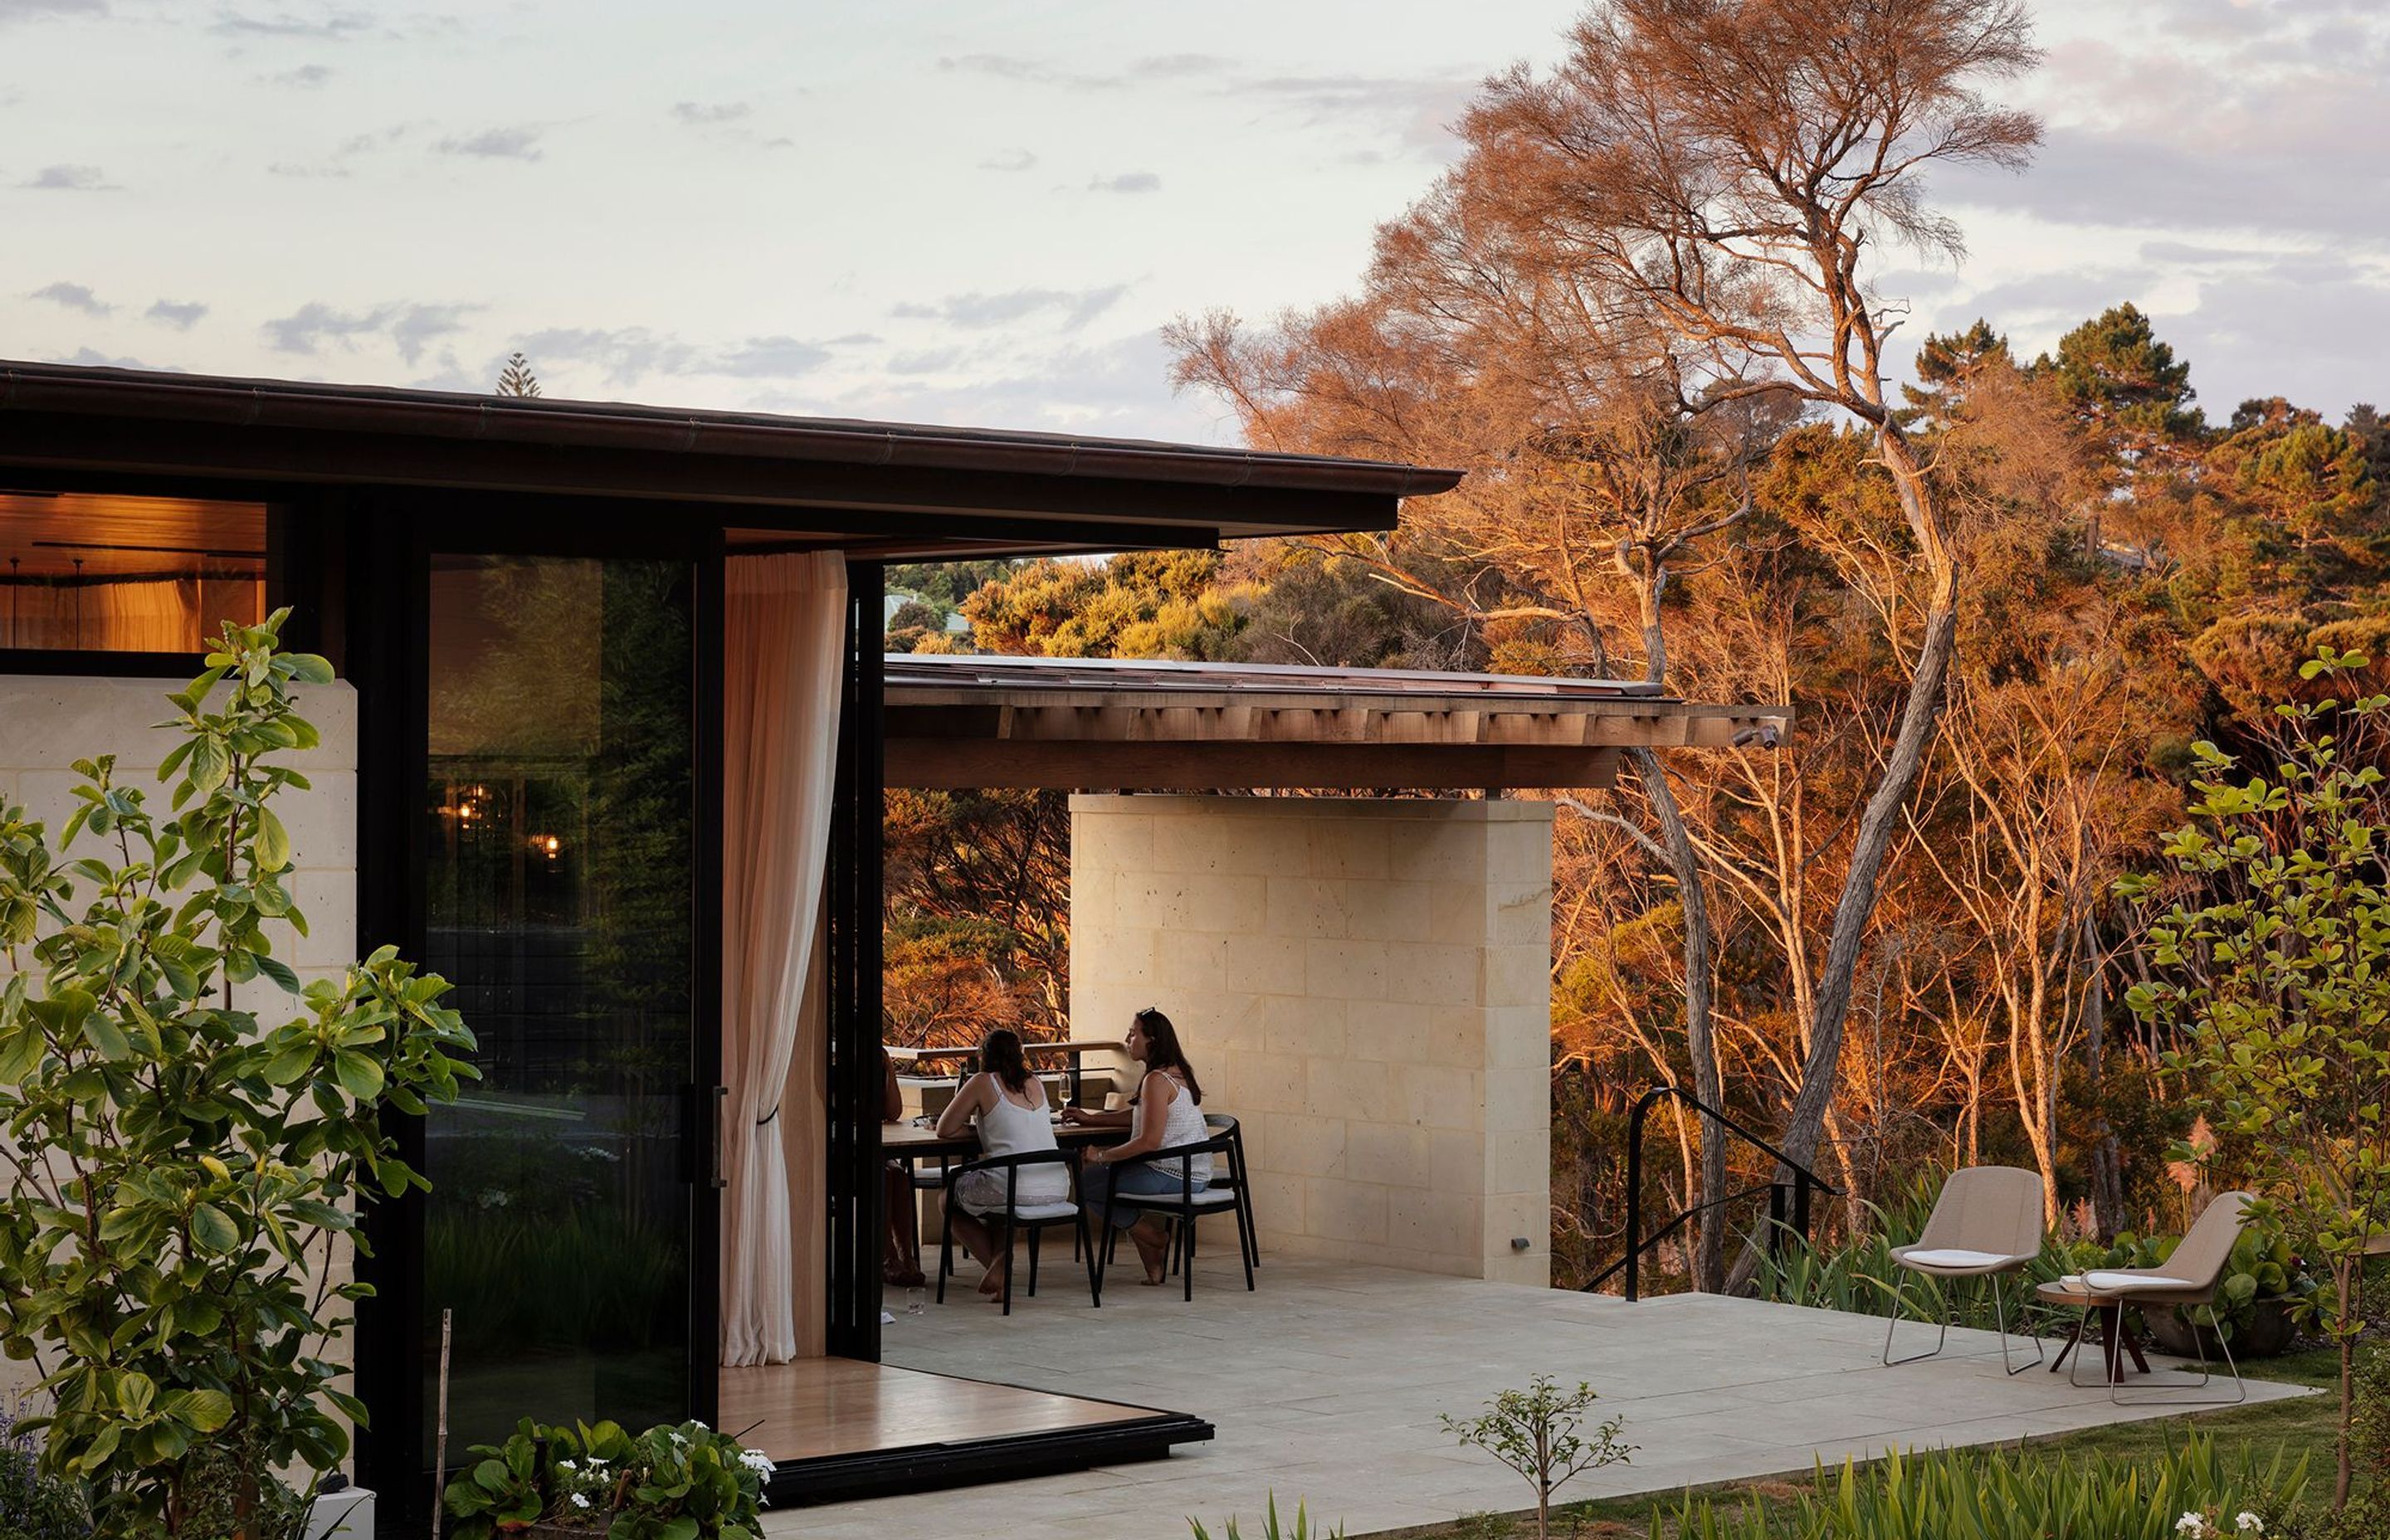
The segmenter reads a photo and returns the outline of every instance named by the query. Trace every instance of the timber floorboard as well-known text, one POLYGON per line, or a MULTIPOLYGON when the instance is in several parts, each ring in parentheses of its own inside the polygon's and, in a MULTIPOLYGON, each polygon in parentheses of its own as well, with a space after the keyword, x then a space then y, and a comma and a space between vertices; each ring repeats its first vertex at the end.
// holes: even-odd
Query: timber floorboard
POLYGON ((778 1463, 1083 1429, 1145 1420, 1158 1415, 1151 1409, 842 1358, 827 1357, 795 1363, 721 1370, 719 1426, 778 1463))

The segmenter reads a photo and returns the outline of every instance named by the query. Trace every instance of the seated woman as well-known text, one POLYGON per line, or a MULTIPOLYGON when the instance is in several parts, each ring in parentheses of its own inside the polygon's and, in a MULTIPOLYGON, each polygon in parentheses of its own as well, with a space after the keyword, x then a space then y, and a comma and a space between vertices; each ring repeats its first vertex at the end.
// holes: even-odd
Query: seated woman
MULTIPOLYGON (((910 1165, 900 1160, 888 1160, 883 1166, 884 1210, 887 1217, 887 1233, 883 1239, 883 1281, 897 1288, 920 1288, 926 1281, 920 1268, 918 1236, 918 1215, 910 1165)), ((882 1124, 896 1124, 904 1120, 902 1093, 893 1061, 883 1044, 879 1050, 882 1072, 882 1124)))
POLYGON ((1209 1185, 1212 1170, 1209 1153, 1112 1171, 1112 1167, 1129 1157, 1204 1141, 1210 1136, 1200 1109, 1202 1090, 1181 1047, 1173 1023, 1159 1008, 1148 1007, 1135 1015, 1125 1041, 1128 1056, 1145 1067, 1138 1091, 1129 1110, 1099 1112, 1067 1108, 1062 1115, 1067 1123, 1129 1128, 1130 1137, 1119 1145, 1089 1151, 1082 1160, 1082 1196, 1093 1213, 1126 1230, 1143 1264, 1148 1286, 1158 1286, 1165 1279, 1167 1236, 1161 1223, 1135 1207, 1118 1204, 1119 1198, 1176 1196, 1189 1179, 1198 1191, 1209 1185), (1183 1179, 1181 1165, 1191 1167, 1183 1179))
MULTIPOLYGON (((961 1136, 975 1116, 982 1150, 990 1157, 1058 1149, 1043 1083, 1030 1073, 1018 1033, 1000 1028, 988 1033, 979 1054, 983 1070, 961 1085, 940 1117, 936 1132, 946 1139, 961 1136)), ((990 1300, 1000 1297, 1010 1255, 998 1255, 995 1227, 982 1216, 1005 1210, 1009 1180, 1014 1183, 1012 1203, 1020 1209, 1070 1200, 1067 1167, 1058 1163, 1027 1166, 1015 1171, 968 1172, 956 1181, 954 1233, 987 1270, 977 1287, 990 1300)))

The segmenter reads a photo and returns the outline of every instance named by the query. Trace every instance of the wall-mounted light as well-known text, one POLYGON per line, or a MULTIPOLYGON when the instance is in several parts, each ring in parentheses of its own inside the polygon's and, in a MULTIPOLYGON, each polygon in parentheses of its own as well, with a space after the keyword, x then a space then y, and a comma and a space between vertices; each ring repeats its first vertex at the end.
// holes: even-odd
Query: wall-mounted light
POLYGON ((528 843, 533 851, 545 856, 552 862, 559 858, 561 848, 561 838, 554 834, 535 833, 528 836, 528 843))

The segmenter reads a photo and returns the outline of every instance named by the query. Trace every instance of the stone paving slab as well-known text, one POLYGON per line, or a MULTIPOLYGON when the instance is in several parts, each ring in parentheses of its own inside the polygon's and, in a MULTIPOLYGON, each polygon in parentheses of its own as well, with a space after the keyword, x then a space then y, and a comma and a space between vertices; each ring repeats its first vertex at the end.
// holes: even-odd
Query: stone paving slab
MULTIPOLYGON (((2113 1405, 2102 1389, 2077 1390, 2043 1367, 2006 1376, 1993 1333, 1953 1330, 1943 1357, 1883 1368, 1880 1320, 1708 1295, 1640 1302, 1298 1259, 1266 1258, 1257 1293, 1245 1293, 1231 1256, 1199 1263, 1194 1303, 1116 1278, 1099 1312, 1062 1291, 1016 1304, 1009 1321, 965 1297, 886 1328, 886 1360, 904 1367, 1191 1413, 1214 1423, 1218 1437, 1160 1460, 981 1487, 775 1512, 765 1533, 826 1540, 901 1540, 986 1530, 1059 1540, 1187 1540, 1190 1514, 1217 1533, 1232 1512, 1252 1531, 1270 1493, 1359 1536, 1526 1506, 1525 1484, 1488 1457, 1455 1446, 1438 1418, 1472 1415, 1485 1399, 1543 1372, 1600 1392, 1596 1416, 1624 1414, 1633 1463, 1587 1475, 1564 1490, 1569 1498, 1656 1492, 1873 1457, 1892 1448, 1996 1443, 2175 1414, 2178 1406, 2113 1405)), ((2250 1380, 2252 1403, 2311 1392, 2250 1380)), ((1918 1327, 1902 1352, 1929 1346, 1931 1328, 1918 1327)), ((2161 1372, 2150 1391, 2188 1377, 2161 1372)))

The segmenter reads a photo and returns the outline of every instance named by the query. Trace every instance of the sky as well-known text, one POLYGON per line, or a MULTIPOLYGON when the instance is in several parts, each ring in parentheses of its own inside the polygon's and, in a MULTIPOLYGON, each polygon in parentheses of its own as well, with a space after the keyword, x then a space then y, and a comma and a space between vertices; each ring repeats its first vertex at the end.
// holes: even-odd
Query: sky
MULTIPOLYGON (((346 0, 0 0, 0 357, 486 391, 510 350, 525 351, 549 395, 1230 443, 1237 430, 1218 402, 1171 392, 1160 328, 1175 317, 1224 308, 1257 321, 1351 290, 1376 227, 1426 191, 1458 148, 1445 128, 1490 71, 1560 58, 1569 0, 1211 0, 1205 6, 965 0, 453 0, 429 6, 346 0)), ((2029 357, 2078 321, 2127 299, 2151 312, 2214 416, 2247 396, 2280 394, 2338 417, 2353 401, 2390 402, 2390 5, 2373 0, 2036 0, 2044 68, 2004 95, 2045 116, 2048 137, 2032 172, 1945 175, 1933 192, 1968 231, 1964 263, 1892 263, 1883 288, 1911 300, 1910 340, 1986 315, 2029 357)))

